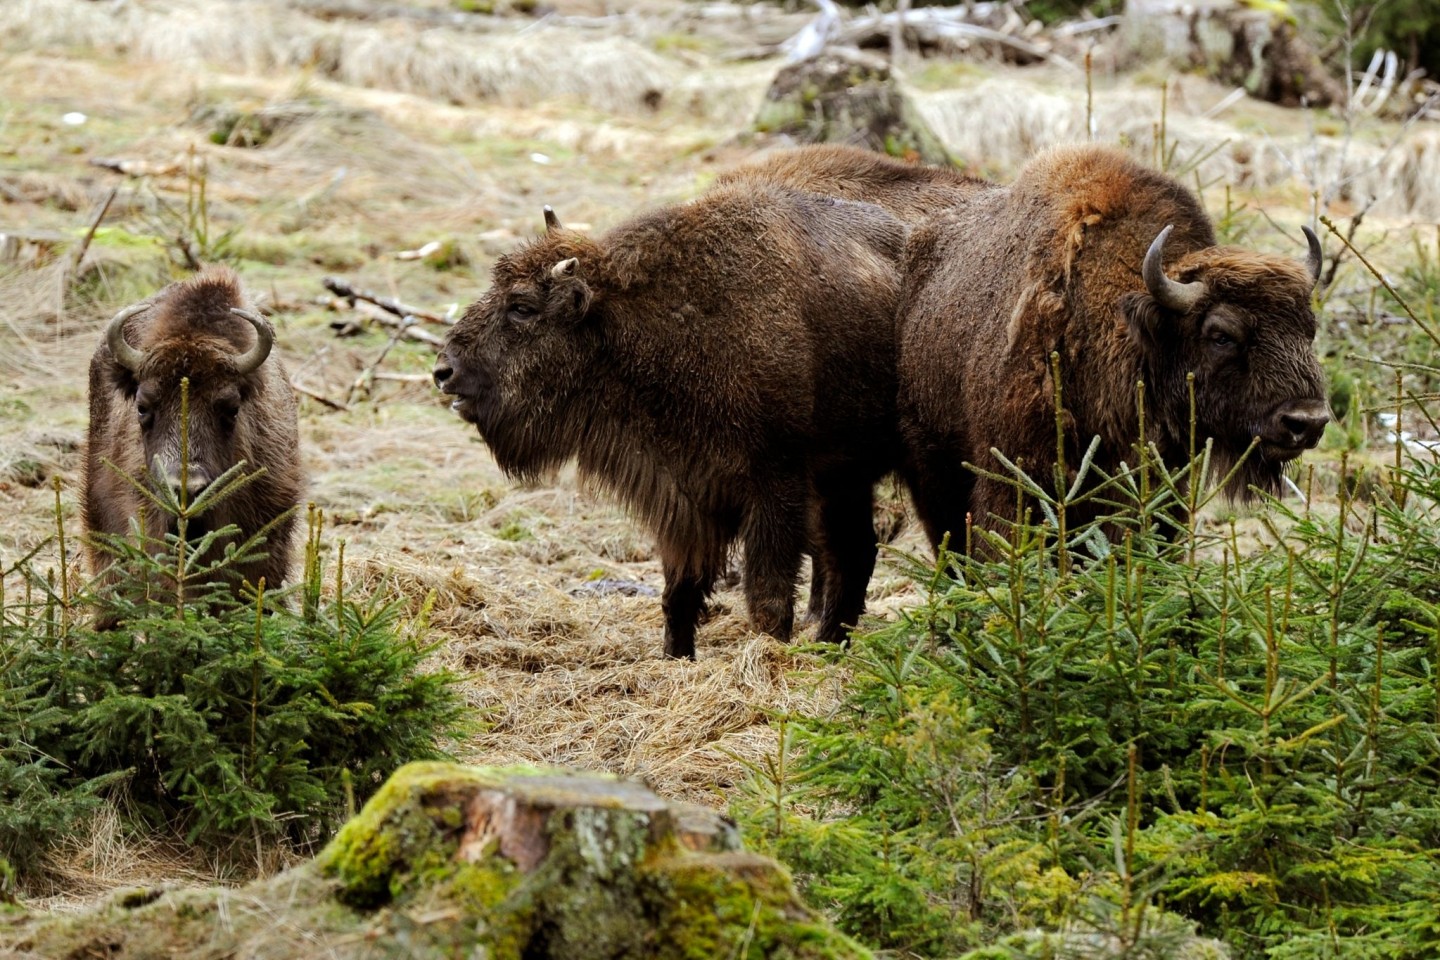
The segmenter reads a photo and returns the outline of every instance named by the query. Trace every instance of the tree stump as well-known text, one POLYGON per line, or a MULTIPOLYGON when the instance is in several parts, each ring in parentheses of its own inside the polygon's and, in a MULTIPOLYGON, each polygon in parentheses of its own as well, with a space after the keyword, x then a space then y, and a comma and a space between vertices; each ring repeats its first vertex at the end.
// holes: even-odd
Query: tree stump
POLYGON ((491 960, 683 960, 745 956, 803 960, 863 960, 871 954, 827 925, 799 900, 787 871, 775 861, 742 850, 735 825, 713 810, 664 801, 642 786, 601 775, 518 768, 481 768, 417 762, 399 770, 315 861, 241 889, 130 890, 97 911, 72 915, 0 917, 0 955, 130 958, 168 957, 183 960, 229 956, 284 960, 325 956, 345 960, 403 956, 412 960, 485 957, 491 960))
POLYGON ((1230 0, 1127 0, 1124 29, 1127 48, 1143 58, 1162 56, 1185 69, 1200 69, 1218 81, 1242 87, 1252 96, 1286 106, 1324 106, 1345 102, 1344 86, 1327 71, 1312 46, 1300 36, 1293 21, 1281 13, 1245 6, 1230 0))
POLYGON ((756 131, 788 135, 803 143, 844 143, 863 146, 901 158, 935 164, 952 163, 942 143, 903 92, 885 60, 852 49, 830 47, 817 56, 782 68, 768 89, 755 121, 756 131))

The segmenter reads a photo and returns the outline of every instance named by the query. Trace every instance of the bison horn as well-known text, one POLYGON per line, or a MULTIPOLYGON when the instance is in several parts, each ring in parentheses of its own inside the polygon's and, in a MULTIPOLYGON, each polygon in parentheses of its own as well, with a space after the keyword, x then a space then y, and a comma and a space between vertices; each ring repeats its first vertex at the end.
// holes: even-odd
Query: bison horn
POLYGON ((1307 225, 1303 225, 1302 230, 1306 237, 1309 249, 1307 259, 1307 265, 1313 280, 1318 284, 1323 266, 1323 250, 1320 240, 1313 230, 1307 225))
POLYGON ((574 276, 578 262, 577 258, 572 257, 555 264, 551 271, 552 278, 559 280, 574 276))
POLYGON ((1165 307, 1177 312, 1187 312, 1204 296, 1206 288, 1204 282, 1181 283, 1170 279, 1164 272, 1163 263, 1164 245, 1174 225, 1167 225, 1152 242, 1142 264, 1142 275, 1147 288, 1156 301, 1165 307))
POLYGON ((257 341, 249 350, 234 359, 235 372, 240 375, 246 375, 257 369, 266 359, 270 353, 273 345, 273 330, 269 324, 259 316, 251 311, 241 308, 231 307, 230 312, 246 320, 256 329, 257 341))
POLYGON ((108 347, 112 355, 119 364, 133 373, 137 374, 145 359, 145 353, 131 346, 124 338, 124 323, 132 316, 148 308, 151 304, 143 303, 122 310, 113 317, 108 326, 106 336, 108 347))
POLYGON ((552 207, 546 204, 543 209, 545 223, 547 231, 559 229, 561 225, 552 207))

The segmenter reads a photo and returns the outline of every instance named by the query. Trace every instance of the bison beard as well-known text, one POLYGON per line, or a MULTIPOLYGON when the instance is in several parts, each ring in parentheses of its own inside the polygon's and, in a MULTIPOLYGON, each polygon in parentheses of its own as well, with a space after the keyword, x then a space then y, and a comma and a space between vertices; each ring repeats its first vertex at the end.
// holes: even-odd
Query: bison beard
POLYGON ((802 554, 812 541, 826 576, 819 637, 838 642, 858 619, 877 550, 871 510, 874 484, 899 462, 894 417, 894 317, 905 228, 878 207, 758 185, 719 188, 692 202, 640 215, 596 240, 561 228, 547 209, 547 234, 496 263, 491 288, 452 329, 434 374, 461 417, 475 424, 506 473, 533 479, 575 457, 582 476, 607 490, 654 531, 664 572, 665 653, 693 658, 696 620, 737 539, 742 544, 745 593, 753 625, 783 640, 792 633, 794 588, 802 554))
MULTIPOLYGON (((132 519, 145 515, 145 537, 157 541, 173 530, 173 521, 145 499, 125 478, 155 490, 166 484, 179 495, 182 475, 186 484, 184 500, 193 503, 210 482, 241 461, 260 476, 214 504, 188 526, 188 538, 234 523, 243 542, 280 518, 267 536, 265 557, 231 569, 237 588, 242 580, 277 588, 287 576, 295 518, 288 514, 299 502, 305 481, 300 463, 296 406, 285 370, 271 351, 274 330, 247 306, 237 276, 228 269, 211 267, 187 281, 171 284, 148 300, 120 312, 107 327, 90 364, 89 389, 90 417, 85 477, 84 515, 88 534, 127 535, 132 519), (181 378, 188 378, 188 461, 183 472, 180 461, 181 378)), ((92 570, 108 584, 117 580, 109 554, 92 539, 87 549, 92 570)), ((113 615, 102 613, 100 626, 113 625, 113 615)))
MULTIPOLYGON (((1216 245, 1213 230, 1195 198, 1181 184, 1105 147, 1063 147, 1041 154, 1023 169, 1012 186, 979 191, 912 233, 906 252, 906 285, 901 304, 899 415, 906 448, 905 476, 932 543, 963 535, 968 514, 976 524, 998 530, 1015 517, 1016 495, 1010 484, 973 473, 965 463, 1004 475, 992 447, 1021 462, 1028 475, 1053 492, 1057 441, 1051 354, 1059 354, 1066 464, 1077 464, 1094 436, 1101 438, 1095 465, 1108 473, 1137 460, 1136 382, 1145 382, 1145 436, 1170 468, 1186 461, 1190 439, 1190 388, 1186 377, 1193 372, 1198 441, 1214 440, 1214 463, 1224 471, 1235 464, 1257 436, 1261 442, 1226 489, 1234 498, 1277 489, 1284 464, 1317 443, 1328 417, 1323 376, 1312 348, 1316 327, 1310 300, 1321 261, 1318 241, 1307 231, 1311 247, 1308 262, 1216 245)), ((1072 513, 1072 527, 1096 518, 1100 507, 1072 513)))

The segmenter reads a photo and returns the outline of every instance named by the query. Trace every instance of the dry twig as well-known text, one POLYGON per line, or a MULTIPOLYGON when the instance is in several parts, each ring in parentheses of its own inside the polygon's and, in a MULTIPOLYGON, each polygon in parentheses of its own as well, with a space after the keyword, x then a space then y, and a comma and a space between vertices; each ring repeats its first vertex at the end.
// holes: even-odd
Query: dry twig
POLYGON ((383 297, 373 292, 352 286, 349 282, 337 277, 326 277, 321 280, 323 285, 334 294, 350 301, 363 301, 371 303, 400 318, 412 317, 420 320, 447 325, 454 325, 454 319, 428 310, 403 303, 393 298, 383 297))

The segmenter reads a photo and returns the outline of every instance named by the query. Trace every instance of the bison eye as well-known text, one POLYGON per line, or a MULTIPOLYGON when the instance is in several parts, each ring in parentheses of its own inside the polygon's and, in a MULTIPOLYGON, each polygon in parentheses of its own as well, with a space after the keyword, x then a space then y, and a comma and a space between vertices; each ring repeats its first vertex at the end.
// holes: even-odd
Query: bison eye
POLYGON ((215 412, 220 423, 225 430, 231 430, 235 425, 238 415, 239 409, 238 404, 231 402, 222 402, 217 405, 215 412))
POLYGON ((527 303, 519 302, 510 305, 508 309, 509 318, 517 322, 524 323, 533 320, 538 314, 538 310, 533 306, 527 303))
POLYGON ((1209 339, 1211 344, 1218 348, 1227 349, 1234 347, 1238 345, 1238 341, 1227 333, 1221 332, 1212 333, 1209 339))
POLYGON ((143 402, 137 403, 136 409, 140 425, 143 430, 148 430, 152 426, 154 417, 152 408, 150 404, 143 402))

